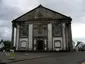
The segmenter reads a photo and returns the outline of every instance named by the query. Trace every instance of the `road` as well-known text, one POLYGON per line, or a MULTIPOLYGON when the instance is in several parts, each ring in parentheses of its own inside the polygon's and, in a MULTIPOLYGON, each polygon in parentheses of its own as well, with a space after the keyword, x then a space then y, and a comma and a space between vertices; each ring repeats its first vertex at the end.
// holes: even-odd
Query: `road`
MULTIPOLYGON (((85 61, 85 52, 28 52, 28 54, 26 57, 25 54, 23 52, 21 53, 22 52, 18 53, 20 52, 16 53, 17 57, 19 56, 19 57, 23 56, 22 59, 23 59, 25 60, 21 60, 14 62, 9 62, 9 64, 83 64, 81 63, 85 61), (38 57, 36 56, 42 56, 37 58, 31 59, 25 59, 23 58, 30 57, 36 57, 34 56, 38 57)), ((1 52, 0 55, 1 56, 1 52)), ((0 57, 0 58, 1 58, 2 57, 0 57)), ((21 59, 22 58, 20 58, 20 59, 21 59)))

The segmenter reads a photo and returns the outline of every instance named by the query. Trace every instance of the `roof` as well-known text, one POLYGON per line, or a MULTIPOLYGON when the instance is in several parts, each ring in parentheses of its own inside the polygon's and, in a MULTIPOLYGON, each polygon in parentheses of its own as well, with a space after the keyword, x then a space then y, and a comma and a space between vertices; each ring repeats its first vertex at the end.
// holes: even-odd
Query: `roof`
POLYGON ((73 20, 71 18, 67 16, 52 10, 45 7, 41 5, 39 5, 39 6, 28 12, 17 18, 12 21, 27 21, 31 19, 68 19, 73 20))
POLYGON ((76 47, 80 47, 84 45, 84 43, 82 42, 77 42, 77 43, 76 47))

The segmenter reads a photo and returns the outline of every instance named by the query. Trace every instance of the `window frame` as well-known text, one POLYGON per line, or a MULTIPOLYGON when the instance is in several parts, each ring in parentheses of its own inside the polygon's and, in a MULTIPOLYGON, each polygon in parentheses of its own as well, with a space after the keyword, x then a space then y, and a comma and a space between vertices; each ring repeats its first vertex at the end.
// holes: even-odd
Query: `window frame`
POLYGON ((54 31, 54 30, 57 29, 57 26, 55 28, 53 23, 52 25, 52 33, 53 37, 61 37, 62 35, 62 24, 61 23, 59 24, 54 24, 56 25, 61 25, 59 26, 58 27, 59 28, 61 33, 59 34, 61 35, 56 35, 54 31))
POLYGON ((59 40, 55 40, 54 43, 54 48, 61 48, 61 41, 59 40), (59 42, 60 42, 60 46, 56 47, 55 44, 55 43, 59 42))
POLYGON ((24 23, 23 24, 20 24, 20 31, 19 31, 19 36, 20 36, 20 38, 27 38, 28 37, 28 32, 29 32, 28 24, 24 23), (27 33, 27 34, 23 35, 23 31, 25 31, 25 28, 27 32, 24 33, 27 33), (23 29, 24 29, 24 30, 23 29))

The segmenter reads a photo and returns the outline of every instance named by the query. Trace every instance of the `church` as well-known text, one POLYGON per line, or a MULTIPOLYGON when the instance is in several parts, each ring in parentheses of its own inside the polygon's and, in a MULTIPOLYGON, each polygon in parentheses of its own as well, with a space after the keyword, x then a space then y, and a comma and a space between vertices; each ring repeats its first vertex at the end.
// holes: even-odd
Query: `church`
POLYGON ((71 27, 71 23, 72 19, 69 17, 57 12, 45 7, 41 5, 38 6, 32 10, 17 18, 12 21, 12 46, 16 48, 17 51, 24 51, 22 50, 27 51, 71 51, 73 50, 72 39, 71 27), (15 35, 17 36, 16 37, 14 40, 14 35, 15 35), (16 29, 16 35, 15 32, 15 31, 16 29), (15 42, 13 41, 15 40, 15 42))

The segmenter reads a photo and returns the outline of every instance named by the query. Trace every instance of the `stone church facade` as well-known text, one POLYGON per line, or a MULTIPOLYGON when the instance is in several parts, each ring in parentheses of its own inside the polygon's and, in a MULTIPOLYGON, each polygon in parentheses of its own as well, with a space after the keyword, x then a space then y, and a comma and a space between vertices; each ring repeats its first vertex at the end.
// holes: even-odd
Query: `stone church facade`
POLYGON ((61 50, 67 51, 71 51, 72 49, 72 41, 71 26, 71 20, 72 20, 71 18, 59 13, 47 8, 42 6, 43 5, 39 5, 39 6, 30 11, 23 15, 12 21, 12 46, 13 46, 17 49, 15 50, 23 51, 21 50, 34 51, 63 51, 61 50), (16 29, 16 38, 14 43, 14 33, 15 31, 14 30, 16 29))

